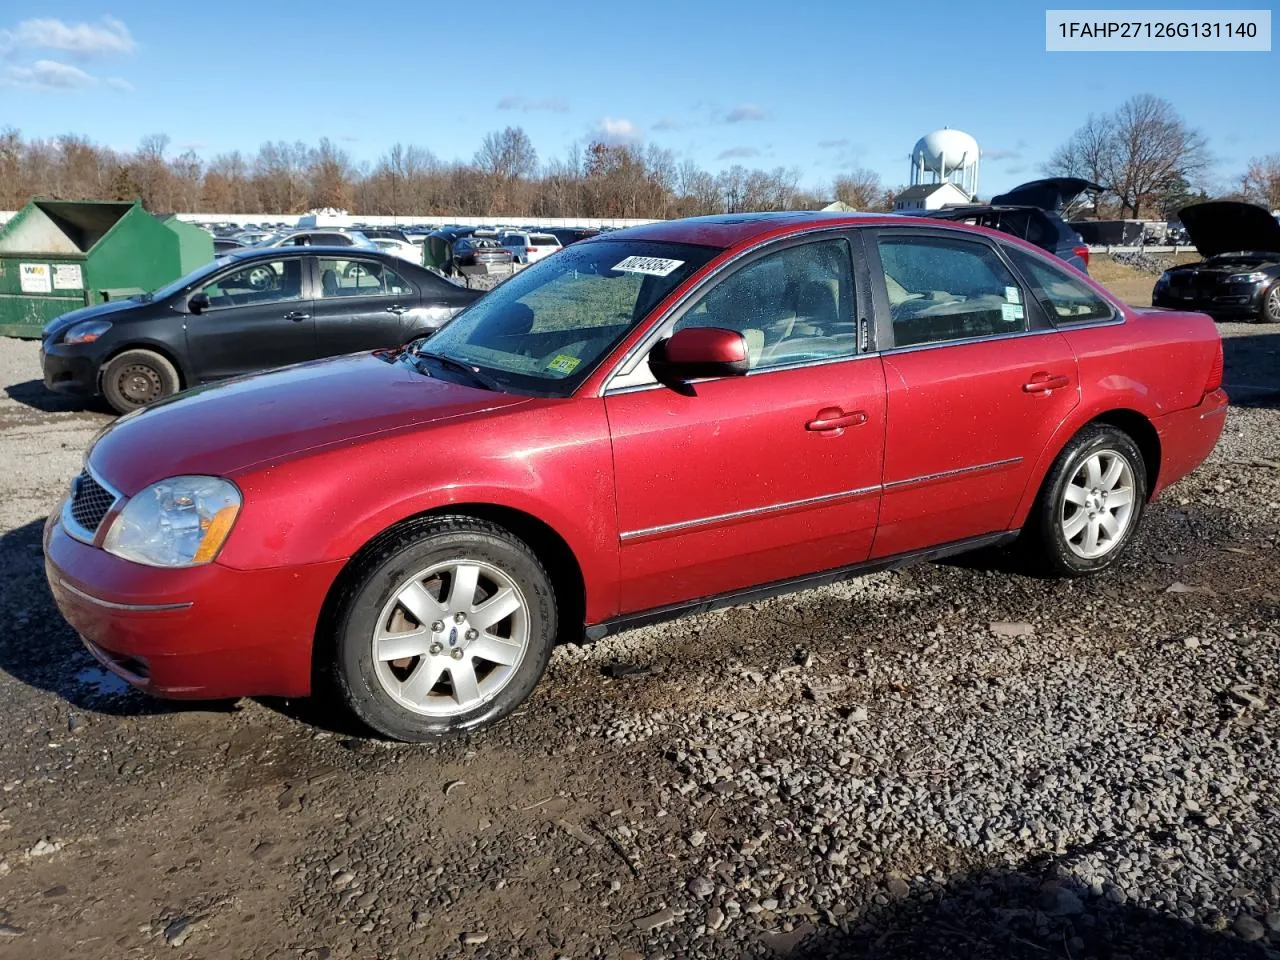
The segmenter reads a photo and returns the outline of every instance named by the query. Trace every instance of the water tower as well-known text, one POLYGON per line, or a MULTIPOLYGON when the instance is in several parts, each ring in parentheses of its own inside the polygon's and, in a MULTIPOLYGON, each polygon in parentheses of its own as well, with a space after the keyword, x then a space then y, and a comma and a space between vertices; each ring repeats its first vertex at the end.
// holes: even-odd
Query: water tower
POLYGON ((934 184, 949 181, 961 189, 970 197, 976 195, 978 189, 980 153, 977 141, 970 135, 962 131, 944 127, 921 138, 914 147, 911 159, 911 185, 934 184))

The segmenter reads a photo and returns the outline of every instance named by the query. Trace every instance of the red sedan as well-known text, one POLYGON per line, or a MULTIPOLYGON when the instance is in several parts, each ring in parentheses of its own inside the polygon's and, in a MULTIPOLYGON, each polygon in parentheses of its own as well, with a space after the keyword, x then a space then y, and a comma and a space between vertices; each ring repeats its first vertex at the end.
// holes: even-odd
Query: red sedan
POLYGON ((330 693, 384 735, 413 741, 484 726, 512 712, 540 679, 555 641, 585 636, 1014 539, 1045 572, 1072 577, 1113 565, 1136 531, 1145 504, 1209 455, 1225 422, 1221 340, 1207 316, 1124 306, 1085 276, 1007 234, 910 218, 770 213, 657 223, 581 242, 513 277, 433 336, 402 348, 315 362, 186 393, 121 419, 95 442, 62 510, 49 519, 44 540, 48 579, 61 611, 105 666, 154 695, 194 698, 330 693))

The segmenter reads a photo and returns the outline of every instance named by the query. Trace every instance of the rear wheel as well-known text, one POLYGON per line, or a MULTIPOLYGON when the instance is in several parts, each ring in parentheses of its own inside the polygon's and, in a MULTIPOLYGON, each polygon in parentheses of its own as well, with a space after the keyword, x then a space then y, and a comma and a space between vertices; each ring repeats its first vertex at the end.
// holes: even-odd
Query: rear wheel
POLYGON ((108 363, 102 375, 101 384, 103 396, 118 413, 126 413, 175 393, 180 389, 180 380, 176 369, 170 361, 153 351, 142 349, 134 349, 121 352, 108 363))
POLYGON ((1136 531, 1147 496, 1147 478, 1142 455, 1128 434, 1108 424, 1094 424, 1080 431, 1058 456, 1044 483, 1023 533, 1033 561, 1047 573, 1060 576, 1079 576, 1100 572, 1115 563, 1136 531))
POLYGON ((496 525, 464 517, 440 517, 409 525, 387 538, 354 572, 349 593, 338 605, 331 645, 332 678, 339 694, 353 713, 377 732, 399 740, 423 741, 486 727, 508 715, 526 699, 545 670, 555 639, 557 618, 554 592, 548 575, 528 545, 496 525))
POLYGON ((1280 280, 1276 280, 1272 285, 1268 292, 1263 296, 1258 318, 1265 323, 1280 323, 1280 280))

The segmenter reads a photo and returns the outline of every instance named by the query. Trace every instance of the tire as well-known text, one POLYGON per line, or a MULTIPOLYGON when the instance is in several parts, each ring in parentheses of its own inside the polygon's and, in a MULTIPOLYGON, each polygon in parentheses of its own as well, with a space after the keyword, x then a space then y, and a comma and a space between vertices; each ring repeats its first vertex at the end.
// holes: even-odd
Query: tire
POLYGON ((1148 492, 1146 469, 1142 454, 1128 434, 1108 424, 1092 424, 1079 431, 1059 454, 1046 477, 1023 532, 1028 559, 1042 572, 1052 576, 1077 577, 1097 573, 1110 567, 1119 559, 1140 523, 1148 492))
POLYGON ((124 414, 178 392, 182 386, 175 366, 160 354, 144 349, 131 349, 121 352, 109 361, 101 375, 101 391, 108 403, 117 413, 124 414))
POLYGON ((1258 319, 1263 323, 1280 324, 1280 280, 1276 280, 1263 296, 1260 305, 1258 319))
POLYGON ((545 568, 528 545, 497 525, 467 517, 444 516, 411 523, 388 533, 354 568, 336 605, 330 634, 319 649, 317 670, 354 715, 379 734, 402 741, 422 742, 485 728, 507 716, 527 698, 544 672, 556 639, 557 614, 554 590, 545 568))

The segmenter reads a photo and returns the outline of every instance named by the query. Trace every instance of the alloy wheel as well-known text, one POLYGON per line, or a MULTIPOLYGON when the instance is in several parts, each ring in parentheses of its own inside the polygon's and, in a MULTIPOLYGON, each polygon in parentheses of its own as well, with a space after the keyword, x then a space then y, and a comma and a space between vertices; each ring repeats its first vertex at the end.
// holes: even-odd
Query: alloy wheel
POLYGON ((1264 310, 1266 315, 1266 319, 1274 323, 1280 322, 1280 281, 1273 284, 1267 296, 1264 306, 1264 310))
POLYGON ((520 586, 500 568, 480 560, 462 559, 436 564, 404 580, 381 610, 372 640, 376 676, 386 693, 408 710, 435 717, 448 717, 470 711, 497 695, 516 675, 529 647, 529 607, 520 586))
POLYGON ((1125 456, 1114 450, 1101 450, 1090 455, 1077 468, 1065 488, 1060 513, 1061 528, 1068 547, 1079 557, 1091 560, 1106 556, 1121 543, 1133 519, 1135 490, 1133 467, 1125 456))

